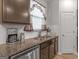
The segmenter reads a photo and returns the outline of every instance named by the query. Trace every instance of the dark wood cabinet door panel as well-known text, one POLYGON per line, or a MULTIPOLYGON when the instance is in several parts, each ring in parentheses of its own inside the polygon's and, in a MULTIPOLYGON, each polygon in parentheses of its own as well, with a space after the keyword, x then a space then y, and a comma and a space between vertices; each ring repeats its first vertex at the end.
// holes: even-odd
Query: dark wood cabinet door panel
POLYGON ((54 56, 54 51, 55 53, 54 49, 54 45, 50 45, 50 59, 52 59, 54 56))
POLYGON ((42 49, 41 50, 41 59, 49 59, 49 47, 47 47, 42 49))
POLYGON ((3 21, 5 22, 9 22, 22 23, 28 23, 30 20, 30 15, 29 11, 30 5, 30 0, 3 0, 3 21))
POLYGON ((55 38, 51 40, 50 49, 50 59, 54 58, 54 57, 58 52, 58 38, 55 38))
POLYGON ((41 48, 40 53, 41 51, 40 55, 41 53, 41 59, 49 59, 49 51, 50 45, 50 41, 46 41, 48 42, 45 42, 41 44, 41 48))
POLYGON ((46 41, 48 42, 44 42, 42 45, 41 43, 41 49, 48 47, 50 45, 50 41, 46 41))
POLYGON ((54 54, 55 52, 55 39, 53 39, 51 40, 50 49, 50 59, 54 59, 52 58, 56 55, 54 54))
POLYGON ((41 48, 40 49, 41 53, 40 51, 41 59, 53 59, 54 57, 58 52, 58 38, 53 38, 49 41, 45 42, 40 45, 41 48))
POLYGON ((55 56, 58 52, 58 38, 56 38, 55 41, 55 56))

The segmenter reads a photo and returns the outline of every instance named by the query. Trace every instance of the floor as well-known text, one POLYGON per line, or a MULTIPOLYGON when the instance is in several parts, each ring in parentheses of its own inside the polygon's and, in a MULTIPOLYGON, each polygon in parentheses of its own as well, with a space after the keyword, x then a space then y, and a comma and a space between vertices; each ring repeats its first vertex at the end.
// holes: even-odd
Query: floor
POLYGON ((78 59, 76 55, 70 54, 65 54, 61 55, 57 55, 54 59, 78 59))

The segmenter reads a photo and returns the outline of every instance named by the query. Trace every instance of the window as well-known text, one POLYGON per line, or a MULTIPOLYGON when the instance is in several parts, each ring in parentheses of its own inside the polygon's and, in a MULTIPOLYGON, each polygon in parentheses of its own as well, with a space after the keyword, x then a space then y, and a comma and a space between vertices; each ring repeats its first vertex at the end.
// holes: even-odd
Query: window
POLYGON ((33 27, 34 30, 41 30, 43 25, 45 25, 45 17, 43 12, 44 8, 45 7, 43 7, 38 4, 34 2, 34 5, 32 1, 33 6, 32 4, 31 17, 32 20, 31 20, 33 27))

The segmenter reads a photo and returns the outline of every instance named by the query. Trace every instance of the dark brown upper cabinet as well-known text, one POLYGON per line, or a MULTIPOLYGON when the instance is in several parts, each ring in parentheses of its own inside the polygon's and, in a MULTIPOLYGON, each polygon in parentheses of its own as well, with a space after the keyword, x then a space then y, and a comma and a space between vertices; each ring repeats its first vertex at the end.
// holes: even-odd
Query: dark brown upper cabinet
POLYGON ((0 0, 0 16, 2 20, 2 22, 7 23, 17 23, 20 24, 18 23, 25 24, 26 24, 30 22, 30 0, 0 0))

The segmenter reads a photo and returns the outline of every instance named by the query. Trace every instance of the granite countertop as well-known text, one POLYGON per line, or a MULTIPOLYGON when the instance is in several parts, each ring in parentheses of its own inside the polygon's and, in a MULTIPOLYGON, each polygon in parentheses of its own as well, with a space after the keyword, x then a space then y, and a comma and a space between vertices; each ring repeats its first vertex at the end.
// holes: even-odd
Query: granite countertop
POLYGON ((0 57, 7 57, 17 53, 26 49, 33 47, 33 46, 38 45, 53 38, 59 37, 57 36, 53 35, 55 36, 49 37, 41 37, 41 41, 39 38, 27 39, 21 42, 17 42, 8 44, 4 44, 0 45, 0 57))

